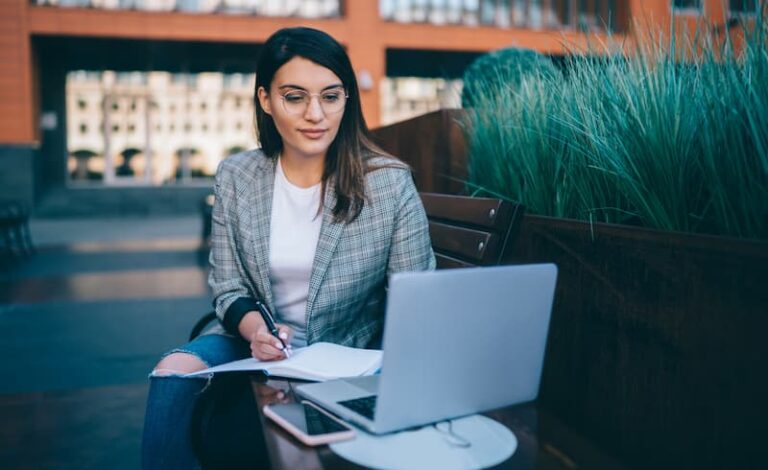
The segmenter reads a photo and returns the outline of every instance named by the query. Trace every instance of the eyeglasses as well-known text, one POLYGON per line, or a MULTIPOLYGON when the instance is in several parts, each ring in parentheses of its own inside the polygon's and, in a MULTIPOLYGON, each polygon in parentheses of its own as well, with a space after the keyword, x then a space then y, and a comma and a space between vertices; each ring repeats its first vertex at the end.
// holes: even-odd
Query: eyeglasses
POLYGON ((343 110, 345 106, 348 96, 345 91, 341 89, 325 91, 321 93, 312 94, 302 90, 294 90, 281 95, 283 106, 286 112, 293 115, 301 115, 305 114, 311 102, 313 96, 317 96, 321 108, 325 114, 334 114, 343 110))

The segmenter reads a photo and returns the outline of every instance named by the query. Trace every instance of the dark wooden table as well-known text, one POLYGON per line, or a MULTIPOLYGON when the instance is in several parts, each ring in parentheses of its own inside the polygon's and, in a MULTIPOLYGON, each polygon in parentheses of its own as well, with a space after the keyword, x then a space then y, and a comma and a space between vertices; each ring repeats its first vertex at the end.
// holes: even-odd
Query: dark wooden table
MULTIPOLYGON (((519 445, 512 457, 495 468, 534 469, 566 469, 583 468, 618 469, 626 467, 595 447, 589 440, 567 428, 554 417, 533 402, 492 411, 485 414, 508 427, 515 434, 519 445)), ((289 403, 297 401, 291 385, 303 382, 274 379, 268 380, 261 376, 253 376, 251 384, 262 424, 269 457, 274 469, 318 469, 361 468, 357 465, 338 457, 328 446, 310 447, 304 445, 260 413, 263 406, 272 403, 289 403)))

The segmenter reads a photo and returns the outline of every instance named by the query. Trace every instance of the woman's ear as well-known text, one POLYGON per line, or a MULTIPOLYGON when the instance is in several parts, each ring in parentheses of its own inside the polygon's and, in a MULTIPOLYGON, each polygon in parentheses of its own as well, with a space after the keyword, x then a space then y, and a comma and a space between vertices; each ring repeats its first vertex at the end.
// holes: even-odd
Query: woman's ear
POLYGON ((272 114, 271 109, 271 104, 268 98, 268 94, 263 86, 258 88, 257 92, 260 105, 266 114, 270 115, 272 114))

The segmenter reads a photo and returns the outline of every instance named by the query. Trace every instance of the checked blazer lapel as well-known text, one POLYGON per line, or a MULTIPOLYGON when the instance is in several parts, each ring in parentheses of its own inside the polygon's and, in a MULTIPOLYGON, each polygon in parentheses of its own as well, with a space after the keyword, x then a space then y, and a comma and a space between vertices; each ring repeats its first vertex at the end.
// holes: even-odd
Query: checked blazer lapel
POLYGON ((340 239, 345 224, 342 222, 335 222, 333 215, 332 210, 336 203, 336 193, 334 187, 333 181, 329 179, 326 185, 326 193, 324 197, 324 202, 322 214, 322 224, 310 278, 308 295, 305 315, 308 328, 307 327, 308 340, 310 340, 313 333, 309 327, 311 313, 319 291, 319 289, 340 239))
POLYGON ((252 208, 250 225, 253 229, 254 236, 253 240, 254 260, 246 259, 257 276, 253 280, 257 289, 264 296, 261 300, 267 304, 270 309, 274 310, 273 298, 271 286, 269 279, 269 253, 270 231, 276 160, 265 159, 258 170, 265 174, 255 178, 254 189, 250 195, 249 202, 252 208))

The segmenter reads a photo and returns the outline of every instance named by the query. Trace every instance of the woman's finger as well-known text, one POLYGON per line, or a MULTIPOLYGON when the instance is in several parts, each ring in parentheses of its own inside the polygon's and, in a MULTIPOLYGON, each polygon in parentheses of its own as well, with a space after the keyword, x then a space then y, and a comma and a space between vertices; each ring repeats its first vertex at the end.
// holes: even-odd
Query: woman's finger
POLYGON ((259 343, 252 346, 251 351, 253 357, 261 361, 270 361, 284 358, 283 352, 279 352, 274 349, 266 349, 264 345, 259 343))
POLYGON ((270 337, 273 341, 275 339, 264 329, 261 328, 251 335, 250 348, 252 357, 262 361, 268 361, 278 359, 283 357, 283 352, 272 346, 270 349, 269 345, 270 337))
POLYGON ((255 332, 251 334, 249 347, 250 345, 251 356, 257 359, 260 359, 258 352, 258 343, 256 340, 256 334, 255 332))
POLYGON ((267 355, 271 358, 281 358, 285 355, 282 350, 283 346, 277 338, 268 333, 262 333, 256 335, 256 344, 259 351, 262 355, 267 355))
POLYGON ((280 337, 286 345, 289 345, 292 339, 293 334, 293 330, 289 326, 280 324, 281 325, 277 325, 280 337))
POLYGON ((279 352, 282 351, 283 346, 279 339, 268 333, 262 334, 257 334, 256 343, 263 345, 268 345, 270 346, 279 352))
POLYGON ((263 360, 271 360, 280 359, 284 358, 284 354, 282 350, 278 349, 275 345, 268 343, 260 343, 258 347, 258 351, 263 360))

